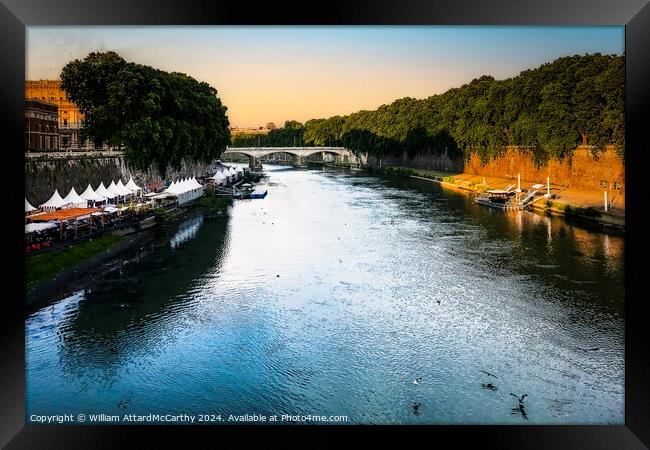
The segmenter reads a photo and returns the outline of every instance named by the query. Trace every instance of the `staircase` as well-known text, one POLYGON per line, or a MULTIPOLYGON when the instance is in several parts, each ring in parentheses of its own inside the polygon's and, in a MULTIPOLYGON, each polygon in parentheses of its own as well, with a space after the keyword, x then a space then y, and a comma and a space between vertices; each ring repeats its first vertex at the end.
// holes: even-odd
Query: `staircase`
POLYGON ((517 201, 517 196, 513 196, 505 205, 506 209, 524 209, 527 205, 531 203, 535 200, 535 196, 538 194, 538 190, 529 190, 521 200, 517 201))
POLYGON ((526 196, 521 200, 520 204, 521 208, 523 208, 533 201, 535 196, 538 192, 538 190, 533 190, 528 192, 526 196))

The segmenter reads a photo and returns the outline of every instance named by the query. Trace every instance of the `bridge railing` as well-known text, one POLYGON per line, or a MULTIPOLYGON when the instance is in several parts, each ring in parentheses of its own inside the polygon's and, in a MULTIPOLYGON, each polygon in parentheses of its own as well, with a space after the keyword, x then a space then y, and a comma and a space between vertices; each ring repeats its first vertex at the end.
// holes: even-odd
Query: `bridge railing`
POLYGON ((251 151, 255 150, 264 151, 275 150, 279 152, 282 152, 290 150, 297 151, 295 150, 316 151, 314 150, 321 151, 335 150, 338 151, 350 151, 344 147, 326 147, 312 146, 310 147, 227 147, 225 152, 231 151, 236 152, 244 150, 245 151, 251 151))

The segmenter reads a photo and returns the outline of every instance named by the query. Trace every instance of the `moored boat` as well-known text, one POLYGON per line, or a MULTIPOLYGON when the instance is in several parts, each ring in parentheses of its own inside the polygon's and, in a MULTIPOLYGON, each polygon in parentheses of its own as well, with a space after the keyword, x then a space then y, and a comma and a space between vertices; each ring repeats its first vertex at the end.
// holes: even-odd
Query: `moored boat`
POLYGON ((514 201, 516 192, 509 190, 494 189, 485 191, 475 198, 475 202, 485 206, 501 209, 519 209, 518 203, 514 201))

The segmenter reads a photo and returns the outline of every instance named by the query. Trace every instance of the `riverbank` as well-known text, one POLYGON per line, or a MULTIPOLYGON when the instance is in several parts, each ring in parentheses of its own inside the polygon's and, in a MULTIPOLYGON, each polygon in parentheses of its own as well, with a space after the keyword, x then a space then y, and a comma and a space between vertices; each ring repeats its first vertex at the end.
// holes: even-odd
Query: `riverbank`
POLYGON ((176 208, 150 218, 148 227, 125 227, 64 247, 41 254, 25 257, 25 305, 29 307, 42 303, 42 299, 49 299, 73 290, 76 284, 81 285, 88 276, 94 276, 98 270, 102 272, 110 271, 116 261, 129 251, 155 239, 155 229, 175 222, 193 212, 212 213, 223 216, 227 207, 232 203, 232 199, 206 195, 189 205, 176 208))
POLYGON ((99 253, 105 252, 118 243, 123 240, 123 237, 115 234, 107 234, 100 237, 76 244, 62 249, 33 256, 26 259, 25 269, 26 273, 25 286, 29 288, 41 282, 54 277, 59 273, 77 265, 82 261, 99 253))
POLYGON ((143 232, 124 236, 111 233, 94 239, 27 259, 25 265, 25 305, 29 308, 43 303, 43 299, 51 300, 74 289, 75 284, 81 284, 101 266, 118 257, 145 239, 147 233, 143 232))
POLYGON ((298 170, 268 166, 266 183, 272 191, 264 200, 235 201, 226 218, 203 219, 192 214, 151 230, 152 239, 85 276, 62 300, 26 316, 27 413, 55 414, 57 410, 88 411, 88 385, 92 382, 92 406, 115 414, 153 411, 206 411, 218 404, 221 411, 272 411, 282 405, 297 411, 340 414, 340 406, 322 386, 340 386, 345 397, 369 390, 366 381, 381 376, 381 397, 345 403, 350 422, 443 423, 460 410, 458 420, 474 421, 483 410, 490 411, 491 422, 525 423, 525 419, 510 414, 517 401, 507 392, 528 393, 531 423, 619 421, 624 397, 623 380, 624 238, 584 230, 555 218, 544 220, 532 213, 507 214, 477 206, 469 195, 459 195, 422 179, 366 176, 343 170, 298 170), (481 369, 499 376, 498 393, 482 389, 481 369), (419 374, 430 374, 430 383, 411 384, 419 374), (422 401, 421 415, 413 415, 410 401, 422 401), (134 389, 133 380, 146 380, 146 389, 134 389), (244 386, 251 395, 244 398, 234 386, 244 386), (301 395, 284 395, 298 385, 301 395), (458 398, 468 399, 462 409, 456 408, 458 398))
MULTIPOLYGON (((551 193, 555 197, 551 199, 541 198, 529 206, 531 210, 541 213, 568 217, 592 225, 596 225, 604 230, 619 233, 623 233, 625 229, 625 206, 624 197, 619 194, 613 194, 610 198, 609 212, 604 211, 603 192, 572 188, 567 186, 559 186, 551 183, 551 193)), ((371 173, 379 173, 389 175, 406 176, 436 182, 446 189, 451 189, 473 195, 486 189, 505 189, 510 186, 517 183, 516 177, 509 178, 489 177, 462 173, 388 166, 379 167, 373 166, 365 166, 364 170, 371 173)), ((521 185, 522 189, 529 188, 533 183, 522 180, 521 185)))

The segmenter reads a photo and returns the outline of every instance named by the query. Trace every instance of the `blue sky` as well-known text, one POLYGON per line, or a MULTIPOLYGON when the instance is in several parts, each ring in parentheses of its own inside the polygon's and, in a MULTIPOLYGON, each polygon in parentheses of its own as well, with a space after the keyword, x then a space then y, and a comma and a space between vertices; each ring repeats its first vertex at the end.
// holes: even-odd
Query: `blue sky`
POLYGON ((513 76, 526 69, 533 68, 562 56, 587 53, 620 54, 624 53, 624 28, 619 26, 585 27, 426 26, 320 27, 219 27, 209 26, 173 27, 120 27, 29 27, 27 31, 27 79, 57 79, 64 64, 94 51, 115 50, 126 59, 166 70, 183 72, 213 85, 228 108, 231 124, 241 126, 259 126, 271 121, 281 124, 290 119, 304 121, 310 118, 347 114, 362 109, 372 109, 401 97, 423 98, 463 84, 485 73, 499 79, 513 76))

